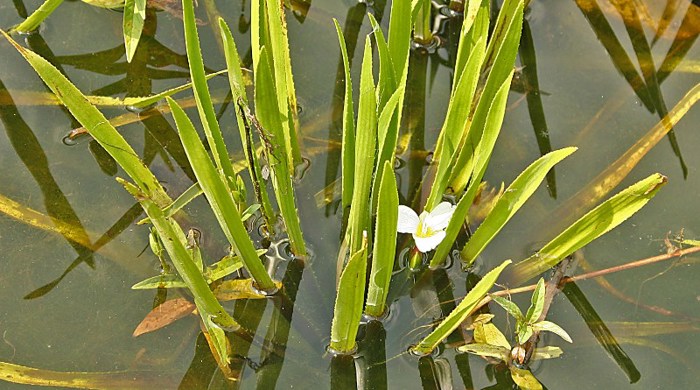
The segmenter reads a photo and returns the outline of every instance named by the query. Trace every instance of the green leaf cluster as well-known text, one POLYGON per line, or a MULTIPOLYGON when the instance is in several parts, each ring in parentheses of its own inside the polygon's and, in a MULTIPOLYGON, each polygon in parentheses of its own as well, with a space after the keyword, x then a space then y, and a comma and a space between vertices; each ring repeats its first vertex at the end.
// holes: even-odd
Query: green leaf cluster
POLYGON ((554 323, 540 318, 543 312, 545 296, 545 284, 544 279, 540 278, 531 298, 531 305, 524 316, 516 304, 509 300, 492 294, 491 298, 508 312, 512 316, 516 319, 516 328, 517 342, 520 344, 525 344, 535 332, 549 331, 558 335, 571 344, 572 340, 566 331, 564 331, 561 327, 554 323))

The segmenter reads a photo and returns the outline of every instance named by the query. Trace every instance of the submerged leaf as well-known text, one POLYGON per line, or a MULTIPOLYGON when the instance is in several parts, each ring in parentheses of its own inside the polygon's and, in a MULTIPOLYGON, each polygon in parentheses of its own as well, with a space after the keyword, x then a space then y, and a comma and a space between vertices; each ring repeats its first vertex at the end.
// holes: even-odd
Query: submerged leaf
POLYGON ((561 348, 554 346, 545 346, 536 348, 530 360, 541 360, 548 359, 557 358, 563 354, 561 348))
POLYGON ((188 286, 178 275, 171 273, 164 273, 166 274, 157 275, 146 279, 133 285, 131 288, 134 289, 145 289, 168 288, 184 288, 188 286))
POLYGON ((502 361, 507 361, 511 349, 493 345, 477 343, 472 344, 466 344, 456 349, 460 352, 465 352, 474 354, 485 357, 489 357, 498 359, 502 361))
MULTIPOLYGON (((214 289, 214 293, 217 298, 222 301, 227 301, 241 299, 263 299, 269 297, 266 295, 254 288, 253 279, 234 279, 232 280, 227 280, 223 282, 214 289)), ((277 289, 281 288, 281 282, 275 281, 277 289)))
POLYGON ((162 328, 172 323, 193 313, 196 308, 195 304, 184 298, 176 298, 164 302, 149 312, 133 332, 132 336, 137 337, 143 334, 152 332, 162 328))
POLYGON ((526 390, 542 390, 543 388, 541 384, 534 376, 530 371, 525 369, 521 369, 511 365, 510 367, 511 375, 513 380, 521 389, 526 390))

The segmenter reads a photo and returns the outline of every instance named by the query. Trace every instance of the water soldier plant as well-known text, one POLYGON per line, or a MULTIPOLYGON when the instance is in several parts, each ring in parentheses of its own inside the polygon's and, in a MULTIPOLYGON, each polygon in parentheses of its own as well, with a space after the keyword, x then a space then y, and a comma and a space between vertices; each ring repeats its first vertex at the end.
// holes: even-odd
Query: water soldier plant
MULTIPOLYGON (((502 5, 490 37, 489 2, 471 2, 464 22, 460 35, 451 97, 446 116, 424 184, 429 189, 427 199, 418 199, 413 203, 425 206, 420 216, 408 206, 399 205, 397 218, 382 209, 394 201, 373 203, 373 199, 386 199, 389 186, 370 187, 371 179, 383 183, 395 156, 389 153, 384 160, 375 161, 374 156, 383 156, 382 145, 395 145, 394 133, 384 129, 394 115, 401 116, 401 111, 394 112, 405 90, 405 74, 396 85, 398 70, 392 64, 405 62, 406 51, 388 49, 401 29, 398 19, 407 24, 411 11, 399 3, 392 3, 388 45, 381 30, 369 14, 380 62, 379 82, 375 85, 372 75, 372 51, 368 37, 365 41, 361 75, 357 122, 353 125, 352 89, 343 33, 336 21, 346 79, 343 130, 343 197, 352 192, 351 205, 345 239, 350 244, 341 246, 339 262, 350 256, 340 275, 337 292, 330 347, 335 353, 354 353, 363 304, 367 315, 376 318, 391 302, 377 302, 377 298, 388 298, 376 291, 389 291, 391 278, 381 273, 394 265, 383 251, 373 253, 370 274, 366 278, 368 234, 376 224, 375 247, 395 241, 396 233, 412 233, 415 243, 409 266, 418 271, 425 254, 437 248, 429 261, 430 268, 437 268, 444 263, 467 219, 469 210, 478 192, 503 121, 522 25, 524 1, 506 0, 502 5), (456 199, 456 206, 442 200, 447 193, 456 199), (378 206, 374 215, 364 205, 369 203, 378 206), (388 99, 382 100, 382 92, 397 91, 388 99), (367 302, 363 301, 366 279, 370 283, 367 289, 367 302)), ((550 268, 582 246, 616 226, 645 204, 665 182, 665 178, 657 173, 612 198, 574 224, 553 242, 557 249, 556 254, 546 245, 539 254, 516 265, 513 272, 522 277, 514 283, 520 283, 550 268)), ((577 148, 566 148, 545 154, 523 171, 496 201, 491 211, 462 250, 464 265, 471 265, 487 245, 539 186, 552 167, 574 152, 577 148)), ((410 350, 418 354, 429 354, 474 312, 510 261, 506 261, 488 273, 441 322, 431 333, 410 350)), ((531 323, 533 318, 520 316, 523 337, 535 327, 547 327, 550 323, 531 323)))
MULTIPOLYGON (((224 331, 238 331, 240 327, 221 306, 208 285, 241 268, 235 264, 240 261, 250 274, 256 288, 265 293, 274 293, 279 287, 267 272, 243 223, 237 199, 244 188, 232 165, 214 110, 206 79, 196 26, 192 0, 183 0, 183 18, 193 91, 212 159, 187 115, 174 99, 167 98, 187 156, 198 182, 173 202, 161 185, 121 135, 69 80, 43 58, 17 44, 4 32, 5 36, 28 61, 61 101, 136 183, 132 184, 122 179, 117 179, 141 204, 154 228, 152 232, 153 252, 162 259, 161 245, 175 266, 178 275, 167 274, 168 267, 163 266, 165 274, 136 284, 135 288, 187 287, 192 294, 208 334, 208 340, 221 367, 228 366, 230 345, 224 331), (185 235, 181 227, 173 218, 186 203, 201 193, 205 195, 235 255, 205 268, 195 239, 185 235)), ((223 20, 221 26, 228 54, 233 92, 241 110, 237 111, 238 120, 259 131, 271 169, 271 177, 293 253, 304 258, 306 252, 294 203, 294 195, 291 183, 293 168, 296 137, 289 134, 293 129, 295 106, 292 87, 276 89, 279 84, 288 85, 291 79, 286 43, 286 34, 280 29, 282 17, 277 6, 258 2, 262 10, 252 22, 261 33, 258 70, 256 80, 256 104, 265 110, 259 125, 245 103, 242 73, 231 35, 223 20), (264 141, 274 136, 277 149, 264 141), (272 75, 273 68, 277 76, 288 78, 275 82, 272 75), (272 59, 267 56, 265 46, 271 47, 272 59)), ((260 157, 248 144, 252 169, 260 157)), ((258 174, 255 189, 265 188, 265 180, 258 174)), ((265 207, 270 207, 261 193, 257 192, 265 207)), ((252 142, 249 136, 241 142, 252 142)))
MULTIPOLYGON (((494 21, 489 0, 471 0, 464 5, 465 18, 460 31, 449 103, 429 164, 416 195, 402 200, 395 171, 406 100, 412 41, 429 37, 430 1, 393 1, 387 35, 372 14, 367 15, 373 31, 364 39, 358 98, 355 103, 348 46, 339 22, 335 20, 344 74, 341 158, 342 241, 338 255, 336 293, 328 346, 335 359, 357 356, 360 328, 371 321, 384 321, 393 303, 426 276, 438 276, 451 261, 468 270, 479 260, 485 248, 539 187, 553 167, 576 151, 575 146, 554 150, 533 161, 497 198, 484 220, 473 233, 469 231, 469 211, 482 188, 483 180, 502 126, 521 35, 525 0, 504 0, 494 21)), ((130 179, 116 179, 140 203, 151 225, 149 239, 151 249, 161 263, 162 273, 137 283, 133 288, 187 288, 194 302, 169 300, 170 310, 199 314, 206 338, 219 368, 227 378, 238 378, 230 366, 242 344, 231 345, 236 336, 250 343, 255 336, 222 306, 227 288, 239 291, 238 299, 264 299, 282 288, 271 266, 259 258, 266 250, 257 248, 244 221, 260 213, 268 235, 287 234, 291 251, 302 264, 307 254, 295 198, 295 167, 302 161, 296 98, 282 1, 251 1, 251 47, 253 98, 249 100, 241 59, 231 31, 222 18, 218 20, 235 117, 247 172, 257 204, 248 204, 246 185, 234 166, 210 92, 200 46, 193 0, 183 0, 183 26, 192 88, 206 144, 181 104, 170 96, 184 87, 149 98, 130 100, 135 106, 165 99, 196 182, 173 200, 125 139, 85 95, 45 59, 15 42, 6 32, 4 36, 31 65, 67 109, 119 165, 130 179), (188 229, 184 206, 203 193, 230 247, 230 253, 218 262, 207 261, 201 250, 197 230, 188 229), (284 225, 280 227, 268 189, 267 175, 284 225), (243 268, 251 278, 234 276, 243 268)), ((489 294, 499 279, 514 288, 546 272, 595 239, 622 223, 647 203, 666 182, 666 177, 655 173, 615 195, 573 223, 533 255, 512 265, 512 260, 504 260, 476 280, 467 294, 434 324, 430 333, 409 347, 411 354, 426 357, 441 345, 507 363, 512 379, 523 388, 542 388, 527 367, 530 359, 559 357, 560 348, 536 346, 538 332, 551 331, 571 343, 571 339, 561 327, 545 319, 545 280, 540 277, 525 315, 514 302, 502 297, 509 289, 489 294), (493 300, 516 320, 513 346, 492 321, 493 315, 476 312, 493 300), (470 330, 468 338, 456 330, 470 330)), ((145 0, 125 0, 125 29, 127 59, 132 57, 142 24, 145 0)), ((283 353, 289 327, 276 333, 276 324, 291 320, 280 307, 294 302, 295 290, 282 290, 266 341, 279 338, 285 341, 266 349, 267 359, 283 353)), ((140 334, 156 329, 149 321, 134 332, 140 334)), ((43 7, 55 8, 60 2, 47 1, 43 7)))

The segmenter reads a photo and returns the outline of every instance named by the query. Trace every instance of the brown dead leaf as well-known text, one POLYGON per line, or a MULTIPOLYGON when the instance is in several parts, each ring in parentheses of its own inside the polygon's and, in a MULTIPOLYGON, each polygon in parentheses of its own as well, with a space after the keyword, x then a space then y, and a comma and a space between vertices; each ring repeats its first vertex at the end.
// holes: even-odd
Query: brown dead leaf
POLYGON ((177 298, 166 301, 149 312, 133 332, 132 336, 137 337, 143 334, 157 330, 166 326, 192 313, 196 308, 195 304, 184 298, 177 298))

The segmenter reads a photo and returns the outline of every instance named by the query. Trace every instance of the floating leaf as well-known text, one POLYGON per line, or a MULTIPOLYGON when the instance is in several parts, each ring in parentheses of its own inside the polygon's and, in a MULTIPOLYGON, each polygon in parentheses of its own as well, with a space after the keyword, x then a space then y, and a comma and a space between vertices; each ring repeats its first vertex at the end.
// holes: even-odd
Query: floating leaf
POLYGON ((68 372, 54 371, 19 365, 0 361, 0 376, 3 381, 34 386, 49 386, 53 388, 111 389, 170 389, 177 388, 180 380, 177 372, 148 372, 131 370, 112 372, 68 372))

